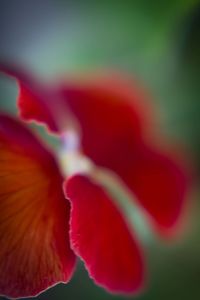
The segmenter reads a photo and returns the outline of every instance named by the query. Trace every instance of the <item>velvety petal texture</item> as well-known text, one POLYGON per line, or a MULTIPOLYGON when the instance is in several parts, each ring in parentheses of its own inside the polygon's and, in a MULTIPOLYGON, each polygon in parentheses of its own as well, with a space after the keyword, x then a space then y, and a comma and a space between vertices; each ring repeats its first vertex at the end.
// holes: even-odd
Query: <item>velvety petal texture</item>
POLYGON ((75 257, 69 245, 69 216, 70 204, 64 197, 62 189, 62 179, 55 161, 50 152, 43 147, 35 136, 19 122, 7 116, 0 115, 0 245, 0 294, 14 298, 32 296, 36 295, 47 288, 59 282, 66 282, 70 279, 74 269, 75 261, 75 257))
POLYGON ((89 274, 94 280, 99 285, 111 292, 118 293, 134 293, 141 289, 144 282, 144 267, 142 254, 137 242, 134 232, 130 230, 128 225, 117 207, 111 198, 101 186, 87 177, 80 175, 76 175, 68 180, 65 185, 66 196, 71 202, 70 237, 72 247, 74 251, 84 262, 89 274))
MULTIPOLYGON (((189 182, 186 169, 172 153, 156 142, 155 125, 157 119, 149 102, 149 96, 138 83, 122 75, 105 73, 82 79, 68 79, 66 83, 48 86, 38 83, 24 73, 10 67, 0 66, 0 70, 16 78, 19 84, 18 106, 23 120, 43 123, 52 131, 58 134, 72 128, 79 131, 80 143, 80 151, 102 170, 114 171, 125 184, 128 192, 133 192, 133 201, 137 201, 159 233, 164 236, 173 233, 182 212, 189 182)), ((13 297, 33 295, 59 281, 68 281, 71 275, 75 260, 69 244, 69 204, 63 197, 61 186, 62 180, 54 160, 49 152, 42 147, 29 131, 15 121, 2 116, 0 120, 0 152, 1 156, 0 175, 2 179, 0 183, 0 241, 3 246, 0 251, 0 292, 13 297)), ((143 256, 135 234, 122 214, 120 209, 110 194, 93 179, 82 175, 75 175, 65 182, 64 187, 65 195, 71 202, 70 227, 70 243, 75 253, 83 260, 90 275, 97 284, 114 293, 137 293, 144 283, 144 269, 143 256)))
POLYGON ((173 152, 167 150, 167 146, 163 147, 155 145, 151 136, 152 133, 148 130, 153 128, 151 121, 152 114, 146 94, 135 84, 118 77, 114 77, 100 80, 78 86, 66 86, 63 92, 65 96, 66 102, 80 123, 83 152, 95 162, 97 166, 104 167, 113 171, 119 175, 136 197, 141 205, 150 216, 156 227, 163 234, 170 234, 181 214, 187 193, 188 182, 189 182, 185 166, 175 156, 173 152))
MULTIPOLYGON (((84 80, 70 81, 60 91, 65 100, 65 104, 78 120, 81 132, 81 147, 86 156, 90 157, 98 166, 104 167, 115 171, 124 181, 137 197, 139 201, 150 214, 161 230, 167 230, 173 227, 181 211, 186 193, 187 182, 186 173, 183 167, 175 161, 171 155, 162 153, 164 151, 148 145, 146 137, 148 133, 148 129, 152 127, 153 112, 149 104, 148 96, 138 84, 128 78, 113 73, 109 75, 105 73, 104 76, 97 76, 93 78, 88 78, 84 80)), ((25 119, 35 119, 48 125, 50 129, 56 130, 53 120, 48 110, 42 109, 43 102, 26 92, 25 88, 21 86, 20 91, 19 104, 20 110, 25 119)))
MULTIPOLYGON (((151 133, 153 114, 147 94, 136 83, 128 78, 114 74, 108 76, 106 75, 84 80, 70 81, 60 91, 65 100, 65 104, 78 120, 80 126, 82 150, 96 165, 110 169, 117 173, 124 181, 137 198, 140 203, 151 216, 159 231, 169 233, 174 226, 181 213, 187 191, 188 184, 186 171, 180 163, 164 150, 156 147, 149 143, 151 133)), ((21 96, 19 99, 20 108, 24 115, 30 111, 31 117, 43 122, 52 128, 51 119, 45 116, 44 111, 40 105, 41 114, 36 112, 34 105, 41 103, 36 99, 31 101, 29 96, 24 95, 21 89, 21 96)))

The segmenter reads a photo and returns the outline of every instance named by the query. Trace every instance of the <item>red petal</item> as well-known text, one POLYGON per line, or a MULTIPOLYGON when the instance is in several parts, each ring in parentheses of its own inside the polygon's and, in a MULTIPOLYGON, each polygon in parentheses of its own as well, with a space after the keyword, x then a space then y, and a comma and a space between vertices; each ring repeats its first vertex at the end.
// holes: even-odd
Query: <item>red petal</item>
POLYGON ((172 229, 174 228, 182 214, 188 187, 188 177, 184 168, 171 157, 152 148, 140 144, 133 154, 128 157, 126 157, 122 160, 118 160, 112 167, 123 179, 138 199, 140 203, 151 216, 156 226, 162 234, 168 234, 173 233, 172 229))
POLYGON ((18 106, 21 118, 26 121, 34 121, 43 123, 48 125, 49 129, 54 132, 58 132, 58 128, 54 120, 54 117, 52 113, 53 108, 48 104, 52 101, 55 100, 52 94, 54 94, 50 87, 48 88, 40 83, 32 76, 27 72, 23 70, 16 65, 11 65, 7 63, 0 63, 0 71, 16 79, 18 83, 19 87, 19 93, 17 101, 18 106))
POLYGON ((153 149, 149 146, 145 146, 146 141, 145 130, 150 122, 147 116, 148 111, 140 109, 145 98, 135 85, 131 89, 131 85, 121 80, 114 78, 113 82, 109 79, 106 85, 104 81, 77 87, 66 88, 65 93, 67 103, 80 122, 82 133, 82 146, 84 153, 94 161, 98 165, 115 171, 124 181, 136 196, 145 209, 153 218, 162 233, 167 230, 173 228, 181 214, 186 194, 187 186, 186 171, 173 159, 159 150, 153 149))
POLYGON ((55 89, 40 84, 33 78, 29 76, 26 72, 22 72, 19 68, 0 64, 0 70, 17 79, 19 83, 19 90, 18 105, 21 117, 27 121, 34 120, 48 125, 49 129, 57 133, 60 128, 59 119, 55 121, 54 111, 57 105, 59 111, 63 110, 65 105, 65 118, 69 117, 69 108, 74 114, 80 123, 83 134, 84 151, 91 147, 95 147, 94 154, 97 148, 102 148, 101 142, 92 144, 93 136, 104 134, 103 142, 109 142, 111 136, 111 141, 115 139, 117 135, 129 134, 135 138, 138 138, 143 130, 146 130, 149 124, 150 107, 144 99, 147 100, 144 91, 134 82, 128 78, 114 73, 109 73, 105 71, 101 76, 92 76, 88 79, 83 80, 69 80, 65 87, 61 89, 61 93, 55 89), (62 97, 65 98, 64 103, 62 97))
MULTIPOLYGON (((85 81, 85 82, 70 83, 64 88, 63 93, 66 99, 66 103, 77 118, 80 124, 82 140, 82 147, 85 154, 93 160, 96 164, 110 169, 114 171, 127 183, 129 187, 138 198, 140 202, 151 215, 162 230, 172 228, 181 214, 182 209, 186 192, 187 183, 185 171, 172 159, 156 150, 153 150, 144 145, 145 136, 146 132, 150 126, 149 109, 149 105, 144 109, 147 98, 141 90, 136 84, 131 84, 130 81, 119 76, 113 75, 113 77, 102 77, 85 81)), ((45 117, 40 114, 41 119, 45 120, 45 117)))
POLYGON ((63 90, 63 94, 66 100, 66 104, 70 107, 71 111, 76 117, 80 125, 82 135, 82 144, 83 150, 96 164, 104 165, 104 160, 108 161, 113 155, 113 150, 120 155, 120 150, 125 148, 129 151, 133 151, 136 144, 139 142, 150 126, 150 111, 147 99, 143 90, 134 82, 130 82, 121 76, 114 75, 111 77, 105 75, 105 77, 87 80, 84 82, 70 82, 63 90))
POLYGON ((6 116, 0 115, 0 122, 0 195, 0 294, 15 298, 20 297, 34 296, 45 289, 59 282, 67 282, 71 277, 74 267, 75 261, 75 257, 70 247, 68 234, 69 204, 64 198, 62 190, 62 180, 57 166, 52 156, 26 128, 16 121, 6 116))
POLYGON ((96 283, 109 291, 116 293, 130 293, 137 292, 141 287, 144 281, 144 269, 142 255, 134 236, 130 233, 129 228, 126 222, 108 194, 98 185, 94 183, 86 177, 77 175, 69 179, 65 185, 66 193, 72 203, 71 219, 70 226, 71 224, 70 237, 72 246, 76 254, 82 258, 89 273, 96 283))
POLYGON ((36 87, 29 85, 25 84, 21 81, 19 81, 19 87, 18 106, 21 118, 26 121, 35 121, 41 123, 47 124, 49 128, 52 132, 57 132, 58 130, 57 124, 55 123, 54 118, 48 105, 46 104, 51 101, 51 97, 48 98, 48 94, 43 91, 35 86, 36 87))

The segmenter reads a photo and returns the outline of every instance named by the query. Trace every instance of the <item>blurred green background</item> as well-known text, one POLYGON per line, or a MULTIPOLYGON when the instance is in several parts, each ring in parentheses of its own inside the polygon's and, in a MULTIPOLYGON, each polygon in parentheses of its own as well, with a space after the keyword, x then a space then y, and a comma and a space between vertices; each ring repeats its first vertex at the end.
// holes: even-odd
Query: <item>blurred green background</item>
MULTIPOLYGON (((161 125, 164 131, 171 139, 181 143, 187 150, 195 166, 197 175, 200 174, 200 103, 199 99, 200 85, 200 2, 195 0, 143 1, 67 1, 63 0, 23 1, 0 0, 0 60, 18 63, 28 68, 40 76, 51 79, 65 73, 71 73, 107 67, 131 72, 143 81, 152 91, 155 96, 154 100, 161 117, 161 125)), ((199 181, 197 176, 190 206, 190 222, 183 238, 173 244, 163 242, 150 235, 144 242, 149 268, 149 283, 143 294, 131 298, 139 300, 171 299, 178 300, 192 300, 200 299, 200 220, 199 181)), ((80 264, 72 281, 67 285, 60 285, 49 290, 36 298, 41 300, 86 299, 102 300, 107 299, 125 299, 122 297, 109 295, 96 285, 89 279, 84 267, 80 264)), ((15 101, 17 90, 16 83, 0 74, 0 109, 14 113, 16 112, 15 101)))

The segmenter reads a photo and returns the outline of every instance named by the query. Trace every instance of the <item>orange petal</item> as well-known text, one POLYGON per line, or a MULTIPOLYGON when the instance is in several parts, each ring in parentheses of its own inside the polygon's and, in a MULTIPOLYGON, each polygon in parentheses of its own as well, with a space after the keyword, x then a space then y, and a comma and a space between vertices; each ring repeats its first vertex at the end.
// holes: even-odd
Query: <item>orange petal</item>
POLYGON ((64 198, 62 190, 62 178, 53 157, 26 128, 16 121, 6 116, 0 116, 0 245, 0 294, 15 298, 20 297, 34 296, 42 291, 58 282, 67 282, 71 277, 74 268, 75 260, 75 256, 70 248, 68 232, 69 212, 69 204, 64 198))

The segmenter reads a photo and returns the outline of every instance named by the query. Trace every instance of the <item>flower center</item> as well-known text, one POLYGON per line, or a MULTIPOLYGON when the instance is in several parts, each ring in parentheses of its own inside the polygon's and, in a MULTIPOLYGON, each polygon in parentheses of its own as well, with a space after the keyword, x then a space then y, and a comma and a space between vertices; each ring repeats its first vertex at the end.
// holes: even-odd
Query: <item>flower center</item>
POLYGON ((61 137, 61 145, 62 145, 60 150, 59 157, 60 162, 63 173, 65 176, 69 176, 74 175, 78 173, 84 174, 88 174, 91 170, 93 166, 93 164, 91 160, 84 155, 83 154, 80 149, 81 149, 80 144, 80 136, 75 130, 71 129, 62 134, 61 137))

